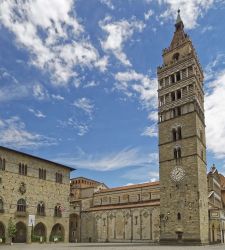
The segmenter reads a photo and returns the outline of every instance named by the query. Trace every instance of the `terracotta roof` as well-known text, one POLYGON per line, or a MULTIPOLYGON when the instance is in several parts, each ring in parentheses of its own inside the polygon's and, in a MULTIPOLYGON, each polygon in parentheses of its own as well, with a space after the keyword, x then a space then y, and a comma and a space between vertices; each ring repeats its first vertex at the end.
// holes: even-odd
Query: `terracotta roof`
POLYGON ((88 181, 100 184, 103 184, 101 182, 91 179, 85 177, 79 176, 81 177, 72 178, 69 180, 79 180, 83 179, 88 181))
POLYGON ((113 192, 114 191, 127 190, 137 188, 142 188, 151 186, 155 187, 153 186, 159 186, 160 182, 158 181, 154 182, 151 182, 140 184, 131 185, 119 187, 107 189, 99 191, 99 193, 113 192))
POLYGON ((125 208, 135 208, 139 207, 154 206, 159 206, 160 204, 160 200, 154 200, 156 201, 145 202, 137 204, 138 203, 133 204, 129 204, 123 205, 125 204, 115 205, 101 206, 97 207, 93 207, 83 212, 97 211, 104 210, 120 209, 125 208))

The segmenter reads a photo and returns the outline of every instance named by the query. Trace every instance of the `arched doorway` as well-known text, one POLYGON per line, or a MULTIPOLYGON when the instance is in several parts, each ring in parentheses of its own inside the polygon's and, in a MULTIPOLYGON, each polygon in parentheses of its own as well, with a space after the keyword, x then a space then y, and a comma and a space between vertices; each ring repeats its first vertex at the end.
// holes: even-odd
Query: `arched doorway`
POLYGON ((50 237, 50 241, 56 242, 59 241, 64 241, 64 237, 65 233, 64 228, 61 224, 58 223, 54 225, 52 229, 50 237))
POLYGON ((0 237, 2 240, 2 242, 5 242, 5 228, 3 223, 1 221, 0 223, 0 237))
POLYGON ((27 236, 27 232, 26 225, 22 222, 18 222, 16 225, 16 235, 14 239, 14 242, 19 243, 25 243, 26 241, 27 236))
POLYGON ((69 241, 72 242, 80 242, 80 219, 78 215, 76 214, 70 214, 69 235, 69 241))
POLYGON ((44 224, 40 222, 41 223, 39 223, 36 225, 35 225, 33 233, 32 240, 32 241, 36 242, 34 241, 40 242, 40 238, 42 237, 42 240, 43 242, 46 241, 46 228, 44 224))

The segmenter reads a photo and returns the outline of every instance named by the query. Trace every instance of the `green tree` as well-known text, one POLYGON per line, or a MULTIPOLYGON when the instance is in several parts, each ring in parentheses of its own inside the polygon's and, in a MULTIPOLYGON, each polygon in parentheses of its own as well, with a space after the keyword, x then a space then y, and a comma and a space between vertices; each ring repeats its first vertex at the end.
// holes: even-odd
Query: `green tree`
POLYGON ((10 240, 12 244, 12 238, 15 237, 16 233, 17 229, 16 231, 16 226, 12 218, 9 219, 8 228, 8 235, 10 239, 10 240))

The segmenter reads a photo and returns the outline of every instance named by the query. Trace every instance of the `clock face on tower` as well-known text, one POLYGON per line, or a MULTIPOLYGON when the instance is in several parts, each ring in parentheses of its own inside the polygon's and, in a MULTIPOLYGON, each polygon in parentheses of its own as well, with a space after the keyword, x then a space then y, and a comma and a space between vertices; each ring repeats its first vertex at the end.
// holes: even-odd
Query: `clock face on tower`
POLYGON ((172 180, 176 182, 180 182, 184 177, 185 176, 185 172, 183 168, 181 167, 176 166, 173 170, 172 170, 170 175, 172 180))

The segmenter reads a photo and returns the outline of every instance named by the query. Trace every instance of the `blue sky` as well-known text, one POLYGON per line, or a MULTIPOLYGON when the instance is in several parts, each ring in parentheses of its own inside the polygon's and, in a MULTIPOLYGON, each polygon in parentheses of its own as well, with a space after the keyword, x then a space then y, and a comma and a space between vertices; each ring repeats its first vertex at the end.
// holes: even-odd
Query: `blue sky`
POLYGON ((208 169, 214 162, 221 173, 225 173, 225 14, 225 1, 221 0, 95 0, 47 0, 7 1, 1 0, 0 6, 0 144, 77 168, 72 177, 83 176, 105 182, 109 187, 158 180, 157 111, 157 88, 156 69, 162 62, 162 49, 169 46, 174 30, 174 21, 179 7, 186 31, 190 35, 198 53, 205 75, 205 100, 208 159, 208 169))

